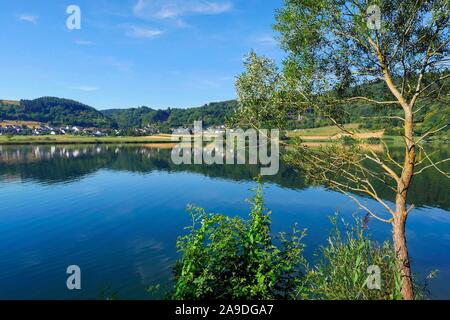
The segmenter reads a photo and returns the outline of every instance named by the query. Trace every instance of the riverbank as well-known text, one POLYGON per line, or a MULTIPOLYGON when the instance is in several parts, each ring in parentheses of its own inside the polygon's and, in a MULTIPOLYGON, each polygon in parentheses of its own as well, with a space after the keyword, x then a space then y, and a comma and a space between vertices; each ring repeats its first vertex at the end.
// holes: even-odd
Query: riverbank
MULTIPOLYGON (((163 144, 180 142, 181 136, 174 140, 173 136, 169 134, 158 134, 160 135, 132 137, 134 136, 118 137, 96 137, 69 135, 56 135, 28 136, 12 136, 0 135, 0 145, 25 145, 68 144, 163 144)), ((301 138, 305 144, 329 144, 338 139, 337 135, 331 135, 321 134, 323 135, 312 134, 316 129, 308 129, 310 135, 303 135, 304 132, 292 132, 287 136, 289 140, 296 137, 301 138)), ((392 136, 382 135, 378 132, 371 133, 368 132, 355 135, 357 139, 365 140, 369 141, 374 138, 375 143, 369 143, 377 145, 382 143, 376 143, 376 141, 381 139, 390 145, 400 145, 402 142, 402 136, 392 136)))
POLYGON ((167 134, 160 134, 160 135, 136 137, 92 137, 69 135, 53 136, 49 135, 43 136, 0 136, 0 145, 21 145, 44 144, 120 144, 153 143, 174 143, 172 136, 167 134))

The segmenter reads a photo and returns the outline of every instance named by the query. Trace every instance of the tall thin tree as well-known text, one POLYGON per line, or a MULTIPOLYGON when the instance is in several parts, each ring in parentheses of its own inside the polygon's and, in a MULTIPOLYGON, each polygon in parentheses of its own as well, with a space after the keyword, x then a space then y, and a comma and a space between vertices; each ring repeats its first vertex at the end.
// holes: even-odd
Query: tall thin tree
POLYGON ((413 205, 408 207, 408 192, 414 176, 432 168, 449 177, 441 168, 440 164, 450 159, 433 160, 421 143, 433 135, 448 129, 450 116, 446 108, 442 122, 417 135, 417 115, 433 101, 439 100, 449 106, 449 56, 450 48, 449 7, 447 0, 379 0, 370 2, 366 0, 285 0, 284 7, 277 13, 275 29, 279 32, 282 47, 288 54, 288 58, 284 61, 283 72, 279 72, 275 64, 251 52, 246 62, 246 71, 237 79, 237 88, 240 105, 237 118, 240 123, 260 127, 266 123, 279 124, 303 111, 315 109, 316 114, 326 117, 342 130, 342 134, 356 138, 355 132, 342 125, 348 108, 363 103, 387 110, 384 119, 401 122, 404 148, 404 157, 400 160, 392 156, 386 143, 384 154, 380 154, 362 144, 355 144, 351 147, 344 143, 312 150, 299 143, 286 159, 302 168, 308 176, 348 195, 376 219, 392 224, 394 246, 402 273, 402 292, 404 299, 415 299, 406 239, 405 225, 413 205), (355 193, 367 194, 383 206, 390 217, 375 212, 359 200, 355 193), (379 196, 377 187, 380 183, 393 192, 395 203, 391 205, 379 196), (368 83, 384 85, 385 92, 374 94, 361 89, 368 83))

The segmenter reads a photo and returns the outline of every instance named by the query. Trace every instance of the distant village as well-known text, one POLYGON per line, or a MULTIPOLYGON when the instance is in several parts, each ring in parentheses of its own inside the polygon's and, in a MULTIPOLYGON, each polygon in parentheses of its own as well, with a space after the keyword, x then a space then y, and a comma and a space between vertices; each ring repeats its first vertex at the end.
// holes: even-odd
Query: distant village
POLYGON ((159 130, 154 128, 148 127, 125 130, 105 128, 86 128, 79 126, 56 126, 44 124, 26 124, 18 122, 4 121, 0 121, 0 135, 33 135, 37 136, 42 135, 76 135, 96 137, 111 136, 132 135, 141 136, 158 134, 159 130))
MULTIPOLYGON (((69 125, 63 126, 56 126, 34 122, 8 121, 0 121, 0 136, 5 135, 32 135, 36 136, 45 135, 75 135, 95 137, 120 136, 146 136, 159 134, 160 130, 152 126, 148 125, 142 128, 136 128, 125 130, 121 129, 103 128, 86 128, 79 126, 73 126, 69 125)), ((216 134, 225 132, 225 125, 220 125, 207 128, 205 133, 216 134)), ((176 134, 184 133, 185 134, 193 134, 194 132, 192 128, 170 128, 171 133, 176 134)))

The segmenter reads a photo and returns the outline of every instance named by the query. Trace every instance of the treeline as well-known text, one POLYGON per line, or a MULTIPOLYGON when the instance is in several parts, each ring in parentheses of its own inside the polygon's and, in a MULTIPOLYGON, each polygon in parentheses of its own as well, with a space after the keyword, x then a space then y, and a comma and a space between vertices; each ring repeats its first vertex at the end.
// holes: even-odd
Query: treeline
POLYGON ((115 123, 96 109, 73 100, 51 97, 44 97, 32 100, 21 100, 18 105, 4 102, 0 106, 0 119, 5 120, 35 121, 47 123, 54 125, 72 125, 86 127, 111 128, 115 128, 115 123))
POLYGON ((144 107, 127 109, 114 109, 99 111, 94 108, 76 101, 53 97, 44 97, 33 100, 22 100, 18 103, 4 100, 0 100, 0 120, 36 121, 56 125, 70 125, 74 126, 121 129, 127 130, 128 129, 150 127, 156 128, 162 132, 170 132, 170 128, 174 128, 187 126, 191 127, 195 121, 202 120, 205 126, 214 126, 224 124, 226 119, 233 111, 237 105, 237 101, 228 101, 212 103, 197 108, 157 110, 148 107, 144 107))
MULTIPOLYGON (((38 121, 58 125, 71 125, 76 126, 119 129, 133 131, 132 129, 148 127, 156 129, 163 133, 169 133, 171 128, 186 127, 192 127, 194 121, 202 120, 205 127, 221 125, 232 115, 238 104, 237 100, 210 103, 200 107, 187 109, 171 108, 164 110, 158 110, 144 106, 139 108, 121 109, 112 109, 99 111, 92 107, 72 100, 52 97, 45 97, 32 100, 23 100, 19 102, 0 100, 0 120, 38 121)), ((341 106, 342 111, 341 122, 346 123, 358 122, 362 128, 373 129, 386 129, 386 133, 392 135, 400 135, 403 122, 398 118, 392 118, 401 115, 402 109, 395 105, 378 104, 363 100, 358 100, 341 106)), ((450 104, 445 99, 448 95, 448 86, 443 86, 442 99, 425 102, 418 102, 419 110, 415 115, 415 121, 421 125, 417 126, 418 134, 439 126, 443 126, 449 122, 450 104)), ((362 96, 369 97, 374 100, 384 101, 389 100, 390 93, 384 82, 376 81, 348 89, 344 92, 336 92, 335 95, 362 96)), ((310 109, 301 114, 293 115, 289 122, 291 129, 312 128, 333 125, 326 116, 310 109)), ((449 136, 450 128, 440 133, 449 136)))
POLYGON ((223 125, 228 117, 232 114, 237 105, 235 100, 218 102, 208 104, 201 107, 185 109, 174 109, 170 108, 166 110, 155 110, 151 108, 145 107, 126 109, 114 109, 102 111, 104 115, 110 118, 117 124, 119 128, 126 129, 139 127, 152 126, 157 128, 162 132, 169 132, 171 128, 183 127, 187 126, 191 127, 195 121, 203 121, 204 127, 212 126, 223 125))
MULTIPOLYGON (((403 125, 403 121, 399 118, 402 114, 402 110, 398 105, 390 104, 379 104, 362 99, 352 101, 341 106, 340 122, 345 123, 359 123, 361 128, 371 129, 376 130, 381 129, 385 129, 387 134, 392 135, 401 135, 403 125)), ((441 90, 441 99, 437 99, 432 101, 419 101, 417 104, 417 111, 415 115, 415 121, 418 125, 416 129, 417 133, 419 134, 431 129, 449 124, 448 114, 450 113, 450 105, 448 98, 450 84, 439 89, 436 84, 436 90, 441 90)), ((392 95, 383 81, 375 81, 345 90, 345 92, 335 93, 336 97, 342 98, 346 96, 351 97, 359 96, 366 97, 375 101, 387 101, 392 100, 392 95)), ((313 128, 326 126, 334 124, 324 115, 313 111, 307 111, 303 114, 299 115, 299 119, 291 119, 291 129, 302 128, 313 128)), ((448 136, 450 133, 450 127, 440 133, 448 136)), ((401 88, 401 83, 397 85, 401 88)))

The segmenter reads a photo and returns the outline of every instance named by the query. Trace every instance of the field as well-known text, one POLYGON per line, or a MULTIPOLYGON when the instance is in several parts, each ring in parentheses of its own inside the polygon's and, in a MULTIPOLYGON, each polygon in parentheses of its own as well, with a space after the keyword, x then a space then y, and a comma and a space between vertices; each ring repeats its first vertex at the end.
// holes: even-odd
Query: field
POLYGON ((0 104, 9 105, 13 105, 18 106, 20 105, 20 101, 14 100, 0 100, 0 104))
MULTIPOLYGON (((302 129, 290 132, 288 135, 290 137, 299 137, 303 140, 308 141, 324 141, 335 140, 341 138, 345 136, 350 136, 350 134, 345 132, 339 128, 335 126, 324 127, 307 129, 302 129)), ((349 131, 353 133, 353 137, 357 139, 361 139, 380 138, 384 137, 384 131, 371 131, 364 129, 359 129, 359 125, 354 123, 344 125, 344 129, 349 131)))
MULTIPOLYGON (((98 137, 67 135, 53 135, 31 136, 14 136, 0 135, 0 145, 29 144, 130 144, 134 143, 149 144, 173 143, 179 141, 184 136, 178 135, 176 141, 172 140, 172 135, 168 134, 157 134, 159 135, 136 137, 98 137)), ((316 143, 329 143, 342 137, 348 135, 335 126, 317 128, 305 129, 293 131, 288 134, 288 138, 299 137, 306 143, 313 145, 316 143)), ((401 137, 393 136, 386 136, 383 131, 371 131, 362 129, 358 129, 358 124, 345 125, 345 129, 355 133, 353 137, 364 140, 372 138, 381 138, 390 144, 396 144, 401 142, 401 137)), ((13 121, 2 121, 0 124, 18 124, 13 121)), ((30 126, 37 124, 33 122, 23 122, 21 123, 30 126)))
POLYGON ((9 126, 26 126, 29 128, 37 128, 41 126, 42 124, 43 123, 32 121, 21 121, 7 120, 4 120, 0 121, 0 126, 4 127, 9 126))

